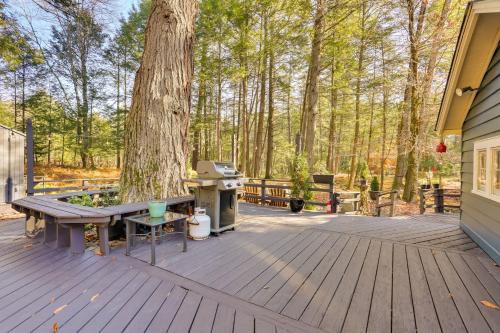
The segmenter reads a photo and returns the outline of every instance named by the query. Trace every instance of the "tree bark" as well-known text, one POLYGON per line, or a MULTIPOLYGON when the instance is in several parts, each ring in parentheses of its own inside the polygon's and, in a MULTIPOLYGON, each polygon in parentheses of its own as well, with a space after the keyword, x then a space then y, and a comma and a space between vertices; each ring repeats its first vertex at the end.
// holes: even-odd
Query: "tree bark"
POLYGON ((264 12, 263 17, 263 44, 262 57, 261 76, 260 89, 261 87, 260 95, 260 99, 259 110, 257 118, 257 124, 255 134, 255 144, 253 166, 253 177, 260 177, 260 169, 262 156, 262 152, 264 147, 263 141, 264 131, 264 122, 266 103, 266 86, 267 64, 267 51, 268 47, 267 42, 267 16, 264 12))
MULTIPOLYGON (((274 58, 274 51, 272 45, 272 39, 270 39, 269 48, 269 71, 268 94, 268 113, 267 136, 267 149, 266 164, 265 179, 272 179, 273 154, 274 144, 274 106, 273 95, 274 91, 273 80, 274 58)), ((271 26, 270 37, 273 33, 271 24, 271 26)))
POLYGON ((187 193, 187 189, 181 180, 186 177, 186 165, 188 142, 189 113, 193 72, 193 51, 195 20, 198 9, 198 2, 194 0, 154 0, 146 29, 144 52, 134 85, 131 109, 127 117, 124 159, 124 166, 120 181, 120 195, 123 202, 132 202, 183 195, 187 193))
POLYGON ((374 63, 373 73, 373 77, 372 78, 373 82, 372 93, 370 99, 370 116, 369 125, 368 138, 367 149, 366 162, 371 175, 371 163, 370 165, 371 157, 372 146, 373 128, 374 119, 375 97, 375 85, 374 85, 376 77, 376 64, 374 63))
POLYGON ((221 42, 219 37, 218 44, 218 57, 217 62, 218 66, 217 85, 217 98, 216 113, 217 111, 216 118, 216 145, 215 143, 217 160, 222 161, 222 150, 223 146, 222 143, 221 122, 222 100, 222 62, 221 55, 222 47, 221 42))
POLYGON ((415 17, 415 11, 416 7, 413 0, 407 0, 408 20, 408 25, 410 40, 410 92, 410 119, 408 147, 409 146, 407 168, 405 178, 405 184, 402 199, 407 202, 414 200, 417 182, 417 172, 416 165, 417 161, 416 154, 416 142, 419 132, 419 120, 420 98, 418 90, 419 80, 418 71, 420 42, 425 14, 427 8, 428 0, 422 0, 417 20, 417 28, 414 27, 415 17))
POLYGON ((336 152, 336 111, 337 105, 338 91, 335 85, 334 75, 335 73, 335 61, 333 61, 331 68, 331 76, 330 99, 330 119, 329 134, 328 147, 327 160, 326 167, 330 172, 335 173, 336 171, 334 167, 334 164, 336 152))
POLYGON ((314 149, 317 114, 318 93, 319 77, 321 69, 321 50, 323 38, 324 20, 325 15, 324 0, 317 0, 317 4, 314 25, 314 32, 311 51, 311 58, 309 80, 307 95, 307 101, 304 115, 305 135, 303 148, 307 155, 308 163, 311 170, 314 166, 314 149))
POLYGON ((202 59, 200 63, 200 69, 198 93, 198 99, 197 99, 195 115, 193 130, 193 149, 191 161, 191 168, 196 171, 197 164, 200 156, 201 138, 201 124, 202 112, 204 107, 206 95, 206 87, 205 76, 203 68, 204 64, 205 52, 202 51, 202 59))
POLYGON ((116 82, 117 83, 116 88, 116 133, 118 137, 117 136, 115 144, 116 156, 116 168, 119 169, 121 168, 121 158, 120 131, 121 127, 120 120, 120 85, 120 64, 118 61, 117 65, 116 82))
POLYGON ((361 36, 359 52, 358 57, 358 63, 356 83, 355 94, 356 92, 355 101, 355 119, 354 136, 352 148, 351 153, 351 160, 350 173, 348 183, 348 188, 351 189, 353 188, 357 170, 358 156, 358 150, 360 133, 360 105, 361 83, 361 79, 363 68, 364 57, 365 47, 365 28, 367 16, 366 7, 366 2, 362 2, 362 6, 361 29, 361 36))
POLYGON ((387 117, 388 97, 389 93, 387 83, 387 77, 385 57, 384 47, 384 43, 382 40, 381 45, 381 49, 382 71, 382 91, 383 95, 382 106, 382 143, 380 161, 380 188, 383 192, 384 185, 385 171, 386 150, 387 132, 387 117))

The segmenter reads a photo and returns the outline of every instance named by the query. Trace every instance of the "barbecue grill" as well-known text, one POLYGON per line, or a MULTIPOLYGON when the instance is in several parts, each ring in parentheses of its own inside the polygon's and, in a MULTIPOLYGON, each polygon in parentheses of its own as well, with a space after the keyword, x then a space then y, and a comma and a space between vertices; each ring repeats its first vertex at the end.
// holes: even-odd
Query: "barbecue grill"
POLYGON ((205 208, 211 219, 211 232, 217 235, 221 232, 235 228, 238 211, 237 190, 243 187, 245 182, 249 180, 244 178, 241 173, 237 171, 233 163, 229 162, 205 161, 198 161, 196 170, 198 174, 198 178, 186 180, 188 184, 196 186, 195 196, 197 206, 205 208))

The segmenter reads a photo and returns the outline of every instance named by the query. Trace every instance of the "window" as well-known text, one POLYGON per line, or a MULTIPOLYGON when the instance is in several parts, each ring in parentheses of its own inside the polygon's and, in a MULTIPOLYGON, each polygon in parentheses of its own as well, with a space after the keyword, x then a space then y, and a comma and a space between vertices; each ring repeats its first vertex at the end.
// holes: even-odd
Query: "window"
POLYGON ((474 145, 474 158, 473 163, 474 167, 473 172, 473 188, 472 193, 474 193, 495 201, 500 202, 500 136, 475 142, 474 145))
POLYGON ((486 191, 486 177, 487 179, 486 167, 487 151, 485 150, 479 150, 477 153, 478 159, 477 168, 478 166, 477 179, 477 190, 482 191, 486 191))
POLYGON ((496 195, 500 196, 500 149, 498 148, 497 148, 493 150, 493 187, 492 191, 494 195, 496 195))

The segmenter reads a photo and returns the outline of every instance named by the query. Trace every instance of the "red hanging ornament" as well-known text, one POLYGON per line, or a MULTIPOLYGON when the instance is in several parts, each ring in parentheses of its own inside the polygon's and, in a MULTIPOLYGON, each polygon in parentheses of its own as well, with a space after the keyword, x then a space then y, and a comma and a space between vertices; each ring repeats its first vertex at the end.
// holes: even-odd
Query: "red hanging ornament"
POLYGON ((447 150, 447 148, 443 141, 441 141, 436 147, 436 152, 439 153, 445 153, 447 150))

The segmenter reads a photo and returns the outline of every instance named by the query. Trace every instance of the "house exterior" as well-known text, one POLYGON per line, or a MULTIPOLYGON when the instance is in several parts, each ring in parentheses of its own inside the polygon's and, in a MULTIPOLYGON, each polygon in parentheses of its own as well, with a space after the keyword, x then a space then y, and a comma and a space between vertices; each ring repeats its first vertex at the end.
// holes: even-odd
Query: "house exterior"
POLYGON ((24 171, 24 162, 25 134, 9 128, 0 124, 0 203, 10 202, 25 196, 24 171))
POLYGON ((500 0, 471 1, 467 7, 449 74, 435 129, 443 136, 450 134, 460 134, 462 143, 461 172, 461 216, 460 221, 462 229, 473 239, 496 261, 500 263, 500 46, 500 0))

